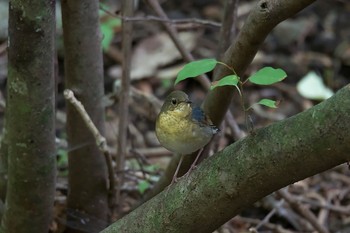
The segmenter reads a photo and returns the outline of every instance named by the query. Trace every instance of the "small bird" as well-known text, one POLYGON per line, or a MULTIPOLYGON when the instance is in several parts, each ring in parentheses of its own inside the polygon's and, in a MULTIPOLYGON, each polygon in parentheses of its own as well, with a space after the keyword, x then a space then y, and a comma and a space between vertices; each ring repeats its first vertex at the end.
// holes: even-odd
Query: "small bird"
MULTIPOLYGON (((192 107, 192 103, 189 99, 187 94, 181 91, 174 91, 167 96, 167 97, 156 120, 156 134, 160 144, 170 151, 176 153, 178 153, 182 155, 179 163, 174 175, 172 183, 176 181, 177 174, 184 155, 194 152, 204 147, 210 140, 214 134, 216 134, 219 130, 211 121, 207 115, 203 111, 200 107, 192 107)), ((192 170, 200 155, 200 151, 189 171, 190 172, 192 170)))

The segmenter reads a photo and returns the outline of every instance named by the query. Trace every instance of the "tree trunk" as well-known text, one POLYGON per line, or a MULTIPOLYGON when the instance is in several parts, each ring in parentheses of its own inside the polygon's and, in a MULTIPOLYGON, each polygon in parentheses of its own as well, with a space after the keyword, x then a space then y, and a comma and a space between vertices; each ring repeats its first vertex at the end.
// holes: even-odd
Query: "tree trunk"
MULTIPOLYGON (((7 131, 6 126, 7 128, 6 119, 6 110, 5 112, 4 127, 3 132, 1 137, 0 150, 0 197, 2 204, 4 203, 6 198, 7 184, 8 178, 7 180, 8 174, 8 138, 7 131)), ((4 214, 3 213, 0 207, 0 215, 4 214)))
MULTIPOLYGON (((103 85, 103 66, 101 42, 101 35, 99 27, 99 18, 98 14, 99 4, 99 0, 62 0, 62 14, 64 38, 65 60, 65 83, 66 87, 74 91, 75 96, 84 106, 87 112, 98 129, 103 133, 104 129, 104 109, 102 103, 102 98, 104 94, 103 85)), ((106 163, 103 155, 96 145, 95 140, 78 113, 73 106, 67 103, 67 132, 69 147, 82 146, 75 150, 69 153, 69 186, 67 220, 67 232, 97 232, 102 229, 108 222, 108 202, 107 169, 106 163)))
POLYGON ((47 233, 49 224, 52 219, 52 209, 54 200, 56 171, 55 140, 54 80, 55 16, 55 1, 25 1, 11 0, 9 10, 9 30, 8 49, 9 53, 6 119, 8 142, 8 183, 4 215, 1 226, 1 232, 25 233, 47 233))

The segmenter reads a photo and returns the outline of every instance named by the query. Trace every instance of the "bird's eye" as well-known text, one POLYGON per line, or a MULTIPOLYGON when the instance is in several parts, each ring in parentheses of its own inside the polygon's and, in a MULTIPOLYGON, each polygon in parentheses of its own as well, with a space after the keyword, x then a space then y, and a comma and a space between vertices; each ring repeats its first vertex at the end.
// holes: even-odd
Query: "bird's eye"
POLYGON ((177 104, 177 100, 174 98, 172 98, 171 102, 174 106, 175 105, 177 104))

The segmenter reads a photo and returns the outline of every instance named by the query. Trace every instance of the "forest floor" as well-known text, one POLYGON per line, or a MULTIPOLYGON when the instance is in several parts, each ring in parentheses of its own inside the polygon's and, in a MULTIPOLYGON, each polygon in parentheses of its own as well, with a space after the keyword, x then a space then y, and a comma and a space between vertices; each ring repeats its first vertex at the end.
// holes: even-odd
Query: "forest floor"
MULTIPOLYGON (((320 0, 294 17, 278 25, 268 37, 243 77, 247 77, 266 65, 285 70, 288 76, 282 83, 266 87, 259 87, 255 85, 246 85, 245 90, 246 101, 250 105, 263 98, 277 99, 279 103, 277 110, 256 105, 249 115, 254 128, 260 128, 292 116, 317 104, 350 82, 350 2, 320 0)), ((122 191, 124 203, 123 210, 126 214, 159 179, 171 158, 171 153, 159 145, 154 130, 154 122, 165 96, 174 89, 174 78, 185 63, 168 35, 158 20, 148 16, 156 16, 152 10, 141 1, 135 13, 138 20, 134 21, 131 81, 132 85, 130 107, 128 150, 125 172, 126 179, 122 191)), ((288 186, 283 191, 289 198, 282 198, 279 193, 272 194, 257 202, 221 227, 217 232, 315 232, 309 220, 299 208, 294 205, 311 210, 321 224, 332 232, 350 232, 350 168, 348 163, 319 174, 288 186)), ((222 6, 219 1, 209 0, 191 0, 183 1, 163 1, 162 7, 179 31, 178 37, 188 51, 197 59, 216 57, 219 41, 222 6), (175 20, 189 19, 181 23, 175 20)), ((114 16, 119 6, 107 2, 101 9, 101 21, 104 37, 105 98, 107 123, 106 128, 106 136, 113 155, 115 157, 118 135, 118 94, 120 90, 121 64, 121 30, 120 19, 114 16)), ((55 221, 52 225, 52 232, 59 232, 65 209, 68 183, 67 178, 67 152, 83 145, 67 148, 63 144, 57 155, 59 172, 55 210, 55 221)), ((65 105, 62 93, 64 88, 63 77, 63 62, 61 26, 58 19, 58 31, 57 46, 58 54, 57 137, 65 142, 65 105)), ((6 38, 0 38, 0 82, 1 86, 0 105, 1 123, 4 116, 7 68, 6 38)), ((176 88, 186 91, 192 100, 199 105, 206 95, 205 88, 193 79, 179 83, 176 88)), ((247 134, 244 113, 241 109, 238 93, 235 93, 230 109, 240 129, 247 134)), ((219 151, 234 142, 234 132, 227 122, 216 142, 219 151)), ((239 31, 256 1, 240 1, 237 16, 236 25, 239 31)))

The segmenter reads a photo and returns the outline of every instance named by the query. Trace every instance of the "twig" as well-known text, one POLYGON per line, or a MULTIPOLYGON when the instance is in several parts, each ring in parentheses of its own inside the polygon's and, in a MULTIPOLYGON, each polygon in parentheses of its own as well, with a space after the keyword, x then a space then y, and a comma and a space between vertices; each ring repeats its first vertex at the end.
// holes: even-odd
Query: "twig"
POLYGON ((285 191, 284 190, 280 190, 276 192, 276 193, 286 201, 291 207, 293 209, 306 218, 308 221, 315 229, 316 230, 321 233, 329 233, 329 231, 317 221, 317 219, 313 213, 309 210, 296 201, 292 196, 285 191))
POLYGON ((350 215, 350 205, 344 206, 345 207, 341 206, 334 205, 327 203, 320 203, 316 201, 310 200, 309 199, 297 198, 297 200, 304 203, 309 204, 315 207, 327 209, 331 211, 336 212, 340 214, 346 215, 350 215))
POLYGON ((239 128, 238 124, 231 113, 232 112, 228 112, 225 116, 225 119, 229 128, 231 129, 233 136, 235 140, 236 141, 246 136, 246 133, 239 128))
POLYGON ((221 27, 221 24, 219 23, 207 20, 199 19, 195 18, 181 19, 167 19, 154 16, 147 16, 143 17, 125 17, 124 19, 127 21, 142 21, 142 22, 146 21, 150 21, 163 22, 173 24, 196 24, 214 27, 218 28, 221 27))
POLYGON ((64 96, 66 100, 70 102, 75 108, 81 116, 86 125, 94 137, 97 145, 99 149, 103 152, 106 162, 108 168, 109 182, 109 202, 111 207, 115 205, 115 195, 116 197, 115 181, 113 165, 111 156, 107 146, 106 139, 102 136, 97 128, 86 111, 84 107, 80 101, 76 99, 72 90, 68 89, 67 88, 64 92, 64 96))
POLYGON ((200 25, 209 26, 217 28, 221 28, 221 23, 218 23, 213 21, 201 19, 194 18, 182 19, 167 19, 150 15, 147 15, 143 17, 127 17, 116 14, 106 9, 102 6, 100 6, 100 9, 109 15, 113 16, 114 17, 119 18, 126 21, 134 22, 141 21, 141 22, 148 21, 162 22, 174 24, 196 24, 200 25))
POLYGON ((280 201, 275 205, 279 206, 276 208, 276 207, 272 209, 269 213, 270 214, 267 214, 263 220, 256 225, 257 226, 253 228, 257 230, 259 229, 259 228, 268 223, 269 223, 270 218, 277 212, 277 208, 281 206, 282 205, 284 201, 282 201, 284 200, 280 201))
POLYGON ((92 121, 81 102, 76 99, 72 90, 68 89, 64 90, 64 95, 65 99, 69 101, 76 109, 79 113, 83 119, 88 128, 93 135, 96 141, 97 146, 99 147, 101 151, 107 150, 106 139, 102 136, 97 128, 92 121))
POLYGON ((133 150, 131 151, 130 151, 133 156, 136 160, 136 161, 139 165, 141 173, 142 171, 143 179, 146 179, 146 173, 144 167, 144 163, 149 164, 148 162, 142 154, 137 153, 137 151, 133 150))
MULTIPOLYGON (((269 229, 273 230, 273 232, 282 233, 295 233, 294 231, 290 231, 286 229, 285 230, 282 226, 271 223, 267 223, 263 225, 269 229)), ((232 220, 234 221, 236 220, 240 222, 244 222, 257 225, 258 224, 261 222, 259 219, 256 219, 239 216, 237 216, 232 220)))
MULTIPOLYGON (((194 60, 193 56, 187 51, 179 39, 176 30, 170 23, 162 22, 163 25, 166 30, 177 48, 186 62, 189 62, 194 60)), ((157 0, 146 0, 146 1, 156 13, 158 16, 164 19, 169 20, 169 19, 157 0)), ((202 75, 198 77, 198 81, 208 90, 210 86, 210 82, 206 75, 202 75)))
POLYGON ((289 208, 285 205, 278 205, 279 202, 276 199, 274 195, 268 195, 265 200, 265 204, 271 208, 276 209, 278 217, 279 216, 285 218, 286 221, 295 229, 299 232, 307 231, 311 231, 312 229, 307 221, 302 218, 293 210, 289 208))
POLYGON ((133 151, 137 151, 136 152, 143 155, 148 158, 154 158, 167 156, 172 155, 172 153, 164 148, 165 147, 156 147, 152 148, 145 148, 133 149, 133 151))
POLYGON ((130 156, 135 158, 140 164, 141 162, 140 167, 144 165, 143 164, 149 165, 150 164, 147 158, 142 154, 138 152, 140 151, 133 149, 131 149, 130 152, 130 156))
MULTIPOLYGON (((127 150, 127 140, 129 111, 128 107, 129 107, 130 78, 131 57, 132 35, 132 23, 122 20, 122 52, 123 56, 122 65, 122 77, 121 81, 120 102, 119 108, 120 118, 119 122, 118 143, 117 170, 118 174, 117 179, 117 205, 119 209, 122 203, 121 188, 124 182, 124 176, 123 172, 125 165, 125 158, 127 150)), ((127 17, 132 16, 134 7, 134 1, 123 0, 122 3, 122 14, 127 17)))

